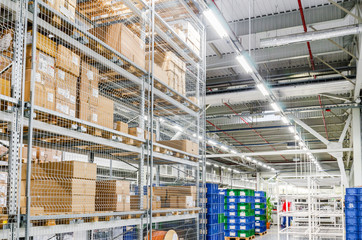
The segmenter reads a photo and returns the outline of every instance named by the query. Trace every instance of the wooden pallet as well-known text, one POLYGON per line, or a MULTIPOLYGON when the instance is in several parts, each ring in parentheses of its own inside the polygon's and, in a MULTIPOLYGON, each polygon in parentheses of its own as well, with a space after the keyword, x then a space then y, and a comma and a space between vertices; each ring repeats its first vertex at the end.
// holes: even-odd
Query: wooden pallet
POLYGON ((267 234, 267 231, 260 233, 255 232, 256 235, 262 236, 267 234))
POLYGON ((248 237, 225 237, 225 240, 250 240, 255 238, 255 235, 248 237))

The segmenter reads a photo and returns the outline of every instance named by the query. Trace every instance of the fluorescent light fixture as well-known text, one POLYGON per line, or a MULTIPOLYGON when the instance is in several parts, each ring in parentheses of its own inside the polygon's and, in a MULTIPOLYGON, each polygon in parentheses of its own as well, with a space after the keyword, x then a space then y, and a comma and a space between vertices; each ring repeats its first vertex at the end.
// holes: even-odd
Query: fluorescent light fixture
POLYGON ((265 168, 267 168, 267 165, 263 164, 262 166, 265 168))
POLYGON ((201 140, 202 140, 202 136, 197 137, 201 140))
POLYGON ((295 128, 293 126, 289 126, 291 127, 288 127, 288 129, 291 133, 295 133, 295 128))
POLYGON ((251 158, 250 157, 246 157, 247 162, 248 161, 251 161, 251 158))
POLYGON ((223 145, 220 147, 221 149, 227 151, 228 149, 228 147, 223 145))
POLYGON ((244 55, 240 55, 236 57, 236 59, 242 67, 246 73, 252 73, 253 71, 253 70, 249 62, 244 55))
POLYGON ((181 126, 175 125, 174 128, 179 131, 181 131, 179 132, 183 131, 183 128, 181 126))
POLYGON ((216 16, 211 9, 208 9, 203 12, 204 15, 207 19, 214 29, 219 35, 222 38, 224 38, 228 36, 227 32, 226 31, 219 21, 216 16))
POLYGON ((295 135, 294 137, 296 141, 297 139, 297 141, 301 139, 300 138, 299 135, 295 135))
POLYGON ((196 137, 197 136, 196 133, 192 133, 194 134, 191 136, 196 137))
POLYGON ((272 104, 271 102, 271 107, 272 107, 274 111, 279 112, 281 112, 281 110, 278 104, 274 102, 272 104))
POLYGON ((263 164, 260 162, 258 162, 258 165, 262 166, 263 164))
POLYGON ((211 163, 210 162, 206 162, 207 165, 211 165, 211 163))
POLYGON ((269 92, 268 91, 264 85, 265 84, 260 83, 256 85, 257 87, 264 96, 269 96, 269 92))
POLYGON ((163 118, 159 118, 160 123, 166 122, 165 121, 165 119, 163 118))
POLYGON ((273 168, 271 168, 272 171, 277 171, 273 168))
POLYGON ((221 166, 221 169, 225 169, 225 167, 223 166, 221 166))
POLYGON ((234 150, 229 151, 233 154, 234 154, 238 153, 234 150))
POLYGON ((304 146, 304 142, 300 141, 302 142, 299 142, 299 146, 303 147, 304 146))
POLYGON ((255 160, 251 161, 256 164, 258 162, 255 160))
POLYGON ((283 123, 288 124, 289 122, 289 120, 284 116, 282 116, 281 119, 283 123))
POLYGON ((208 143, 211 145, 216 145, 217 143, 216 142, 212 140, 208 140, 208 143))

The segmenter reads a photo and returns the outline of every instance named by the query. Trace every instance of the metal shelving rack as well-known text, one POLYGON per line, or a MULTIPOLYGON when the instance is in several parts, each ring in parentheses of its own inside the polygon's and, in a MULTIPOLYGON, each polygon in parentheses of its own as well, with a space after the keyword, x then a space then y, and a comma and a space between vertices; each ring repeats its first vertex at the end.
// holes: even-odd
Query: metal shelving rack
MULTIPOLYGON (((0 77, 11 82, 11 94, 0 93, 1 107, 0 117, 1 127, 1 143, 9 150, 4 154, 0 152, 0 157, 7 156, 8 160, 2 162, 0 171, 8 173, 7 192, 7 206, 2 213, 8 217, 8 222, 0 231, 0 238, 9 239, 28 238, 36 236, 55 236, 62 240, 62 234, 84 232, 85 239, 97 239, 95 233, 110 231, 114 234, 113 229, 126 226, 137 229, 134 238, 141 239, 154 228, 165 230, 175 227, 188 239, 199 239, 199 225, 198 220, 202 205, 198 199, 203 197, 205 158, 205 122, 204 101, 206 73, 205 48, 205 28, 195 13, 198 9, 192 0, 188 3, 181 1, 147 1, 141 0, 103 1, 108 3, 102 7, 102 1, 78 1, 78 4, 88 3, 90 8, 84 11, 77 5, 75 19, 56 10, 46 2, 39 0, 30 2, 23 0, 0 0, 2 14, 0 30, 3 35, 11 29, 13 40, 11 50, 2 52, 2 57, 8 61, 8 65, 1 63, 0 77), (62 161, 75 160, 97 163, 97 178, 106 179, 125 179, 131 181, 132 194, 138 196, 139 204, 130 211, 116 212, 100 212, 52 214, 32 214, 30 206, 33 197, 30 186, 36 163, 32 162, 33 146, 62 151, 62 161), (87 120, 52 109, 48 105, 40 106, 34 102, 41 96, 35 91, 37 62, 38 53, 34 55, 39 45, 46 44, 38 34, 27 34, 29 29, 51 39, 55 44, 64 46, 80 56, 82 70, 84 62, 97 69, 99 81, 99 95, 113 101, 114 120, 128 122, 130 127, 137 127, 152 133, 144 136, 135 136, 114 129, 106 123, 87 120), (148 61, 142 66, 136 58, 132 59, 108 44, 96 33, 91 33, 91 29, 114 25, 122 22, 132 33, 140 39, 149 57, 148 61), (178 208, 152 209, 153 201, 153 190, 146 187, 162 185, 193 185, 197 187, 196 207, 183 209, 178 208), (156 74, 155 58, 162 52, 171 52, 185 64, 185 91, 181 93, 163 82, 156 74), (200 48, 198 53, 176 30, 174 25, 186 20, 200 33, 200 48), (193 154, 159 144, 157 140, 188 139, 198 143, 200 154, 193 154), (30 50, 31 63, 30 98, 25 100, 25 74, 28 68, 24 64, 30 50), (173 178, 160 178, 160 166, 171 166, 178 172, 173 178), (20 191, 23 179, 18 174, 26 171, 26 193, 20 191), (22 196, 26 196, 27 208, 25 214, 20 207, 22 196), (145 206, 143 200, 146 189, 150 195, 145 206), (90 12, 97 10, 96 17, 90 17, 90 12), (31 49, 26 47, 30 39, 33 44, 31 49), (47 225, 48 220, 55 220, 56 224, 47 225), (23 147, 25 143, 28 147, 26 156, 23 147), (180 12, 183 19, 175 18, 180 12), (11 69, 11 74, 3 75, 11 69), (189 228, 194 228, 193 232, 188 232, 189 228), (101 221, 100 217, 108 220, 101 221)), ((45 49, 50 56, 55 53, 50 49, 45 49)), ((100 118, 103 112, 99 106, 100 118)))
POLYGON ((344 199, 343 190, 343 186, 340 176, 324 175, 313 175, 309 176, 285 176, 277 178, 278 220, 278 226, 280 226, 281 218, 285 217, 287 223, 284 229, 278 228, 278 239, 281 239, 281 236, 291 237, 294 239, 345 239, 345 228, 343 206, 344 199), (284 201, 291 202, 291 207, 286 211, 282 211, 284 201), (290 226, 288 224, 290 216, 292 218, 290 226))

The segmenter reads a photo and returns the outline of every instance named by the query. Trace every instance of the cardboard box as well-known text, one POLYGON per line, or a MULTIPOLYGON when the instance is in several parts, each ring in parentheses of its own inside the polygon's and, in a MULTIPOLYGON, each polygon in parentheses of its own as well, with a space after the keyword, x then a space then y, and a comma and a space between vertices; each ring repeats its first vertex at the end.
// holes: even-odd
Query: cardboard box
POLYGON ((118 23, 108 26, 100 27, 91 29, 90 32, 101 40, 108 44, 111 47, 139 66, 144 69, 145 67, 145 52, 144 45, 143 41, 122 23, 118 23))
MULTIPOLYGON (((140 208, 140 197, 137 195, 131 195, 130 198, 130 206, 131 210, 139 210, 140 208)), ((147 205, 148 201, 147 196, 143 196, 143 209, 147 209, 147 205)))
POLYGON ((195 206, 195 201, 193 196, 178 196, 178 208, 194 208, 195 206))
POLYGON ((70 20, 74 22, 75 22, 75 14, 76 2, 72 0, 54 0, 55 2, 55 6, 54 8, 70 20))
POLYGON ((112 194, 104 192, 100 193, 97 192, 96 199, 96 211, 130 211, 130 197, 129 195, 119 194, 112 194))
POLYGON ((99 119, 98 112, 98 107, 91 104, 87 102, 80 100, 78 106, 79 107, 77 116, 78 116, 79 119, 98 124, 98 117, 99 119))
POLYGON ((117 121, 116 123, 115 121, 114 128, 114 129, 123 133, 129 134, 128 133, 128 124, 121 121, 117 121))
POLYGON ((72 74, 77 77, 79 77, 80 73, 80 57, 69 49, 64 46, 60 44, 58 46, 57 52, 56 63, 56 67, 57 67, 63 70, 72 74))
MULTIPOLYGON (((39 163, 34 163, 32 164, 31 175, 31 179, 47 179, 48 177, 48 173, 41 167, 39 163)), ((26 180, 26 178, 27 164, 25 163, 22 164, 21 173, 21 178, 22 180, 26 180)))
POLYGON ((79 97, 80 101, 87 102, 92 105, 94 106, 98 106, 98 102, 99 94, 98 90, 99 76, 99 70, 96 68, 82 61, 80 78, 79 79, 79 97))
POLYGON ((11 82, 8 80, 0 78, 0 94, 2 95, 9 96, 10 98, 11 90, 11 82))
MULTIPOLYGON (((35 83, 34 90, 34 98, 35 96, 34 103, 35 105, 41 107, 46 108, 50 110, 55 110, 55 92, 54 88, 47 87, 41 84, 35 83)), ((30 100, 30 81, 26 81, 25 83, 24 100, 27 102, 31 101, 30 100)), ((30 70, 26 70, 27 73, 30 70)))
MULTIPOLYGON (((27 146, 24 146, 22 149, 22 158, 23 160, 27 160, 27 153, 28 149, 27 146)), ((30 159, 35 160, 36 160, 37 156, 37 150, 34 146, 32 149, 32 158, 30 159)))
MULTIPOLYGON (((35 82, 46 86, 54 88, 55 68, 55 60, 52 56, 48 55, 45 53, 38 50, 37 49, 35 58, 36 62, 36 69, 35 82)), ((32 55, 31 48, 27 47, 26 64, 26 69, 29 70, 32 68, 32 55)), ((27 71, 29 72, 26 72, 26 81, 30 81, 31 73, 31 71, 27 71)))
POLYGON ((169 206, 169 208, 178 208, 178 196, 169 196, 167 199, 169 206))
POLYGON ((166 141, 158 141, 157 143, 177 149, 191 154, 198 155, 199 153, 198 144, 196 144, 189 140, 170 140, 166 141))
POLYGON ((95 163, 91 163, 76 161, 64 161, 62 162, 57 162, 39 163, 39 165, 46 173, 50 178, 55 177, 69 178, 90 179, 95 180, 96 178, 97 166, 95 163))
POLYGON ((130 193, 130 183, 129 181, 113 180, 98 180, 96 183, 97 192, 105 192, 119 194, 129 195, 130 193))
POLYGON ((140 129, 142 128, 136 127, 132 127, 134 128, 129 128, 128 130, 128 134, 132 135, 133 136, 137 136, 135 137, 142 138, 143 140, 144 136, 144 130, 140 129))
POLYGON ((108 128, 113 129, 114 121, 113 123, 114 113, 114 101, 106 97, 100 96, 99 97, 99 105, 100 107, 98 109, 98 124, 100 124, 100 125, 108 128))
MULTIPOLYGON (((42 215, 44 212, 44 208, 42 207, 31 207, 30 210, 30 215, 34 216, 37 215, 42 215)), ((21 207, 20 211, 22 215, 23 214, 26 214, 26 207, 21 207)))
MULTIPOLYGON (((154 64, 154 71, 153 73, 156 78, 163 83, 165 83, 167 85, 169 84, 168 79, 167 73, 166 71, 162 69, 162 67, 157 64, 154 64)), ((146 68, 146 71, 151 71, 149 66, 149 62, 147 59, 145 64, 146 68)))
MULTIPOLYGON (((37 32, 37 43, 36 48, 41 51, 54 58, 56 57, 57 53, 57 47, 55 42, 47 37, 37 32)), ((27 33, 27 56, 31 56, 32 50, 31 51, 32 37, 32 30, 29 30, 27 33)), ((27 68, 31 68, 31 66, 27 66, 27 68)))

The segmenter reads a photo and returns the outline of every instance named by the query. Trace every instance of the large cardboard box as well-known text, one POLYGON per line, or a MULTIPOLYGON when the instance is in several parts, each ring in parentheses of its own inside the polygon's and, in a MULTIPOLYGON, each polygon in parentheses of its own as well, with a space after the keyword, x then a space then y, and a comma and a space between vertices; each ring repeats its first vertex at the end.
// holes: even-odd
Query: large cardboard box
POLYGON ((75 22, 75 16, 76 2, 72 0, 53 0, 55 1, 55 5, 54 8, 70 20, 74 22, 75 22))
MULTIPOLYGON (((55 42, 47 37, 37 32, 37 41, 36 48, 49 55, 54 58, 56 57, 57 53, 57 47, 55 42)), ((34 31, 30 30, 27 33, 27 45, 28 43, 27 50, 27 56, 31 56, 32 32, 34 31)), ((31 68, 31 66, 26 66, 29 68, 31 68)))
MULTIPOLYGON (((35 59, 36 61, 36 69, 35 82, 39 83, 46 86, 54 88, 55 66, 55 59, 51 56, 41 51, 37 50, 35 59)), ((27 50, 26 61, 26 68, 27 70, 32 68, 32 53, 30 49, 29 51, 29 46, 27 50)), ((26 77, 28 77, 29 78, 25 81, 30 81, 31 72, 26 72, 26 77)))
MULTIPOLYGON (((139 210, 140 208, 140 197, 137 195, 131 195, 130 198, 130 206, 131 210, 139 210)), ((147 207, 148 200, 146 195, 142 197, 143 201, 143 209, 146 209, 147 207)))
POLYGON ((71 178, 90 179, 95 180, 96 178, 97 166, 95 163, 91 163, 76 161, 64 161, 62 162, 57 162, 39 163, 39 165, 46 173, 50 178, 54 177, 71 178))
POLYGON ((75 53, 71 51, 71 50, 60 44, 58 46, 57 52, 56 63, 56 67, 57 67, 78 77, 80 74, 80 57, 75 53))
POLYGON ((114 101, 108 98, 103 96, 99 96, 98 118, 98 124, 105 127, 112 129, 113 129, 114 121, 113 122, 114 116, 114 101))
POLYGON ((169 140, 167 141, 158 141, 158 143, 173 148, 186 152, 192 154, 198 155, 199 153, 198 144, 196 144, 189 140, 169 140))
POLYGON ((80 100, 78 106, 78 113, 77 115, 79 119, 94 123, 99 124, 98 107, 93 105, 88 102, 83 102, 85 101, 80 100))
MULTIPOLYGON (((157 64, 154 64, 154 69, 153 74, 158 80, 167 85, 169 85, 169 83, 167 73, 166 71, 162 69, 162 67, 157 64)), ((151 68, 149 66, 149 62, 147 59, 145 64, 146 68, 146 71, 151 71, 151 68)))
POLYGON ((81 68, 81 72, 79 80, 79 97, 80 101, 87 102, 92 105, 94 106, 98 106, 99 90, 98 92, 99 75, 99 71, 97 68, 90 65, 83 61, 82 60, 81 68))
POLYGON ((34 152, 37 160, 42 161, 61 161, 61 158, 62 152, 58 150, 46 148, 38 147, 36 147, 34 152))
POLYGON ((144 45, 143 41, 122 23, 114 24, 108 26, 100 27, 91 29, 90 32, 101 40, 108 44, 111 47, 122 54, 127 58, 142 68, 145 68, 145 52, 144 45))
MULTIPOLYGON (((35 82, 34 91, 34 104, 37 106, 49 109, 50 110, 54 110, 55 108, 55 92, 54 88, 52 88, 37 82, 35 82)), ((31 101, 30 100, 30 82, 31 70, 26 70, 26 79, 25 83, 24 100, 27 102, 31 101)))
POLYGON ((195 198, 192 196, 178 196, 178 208, 194 208, 195 206, 195 198))
POLYGON ((95 207, 96 205, 96 211, 130 211, 130 197, 129 195, 119 194, 112 194, 105 192, 98 192, 97 191, 95 207))
POLYGON ((10 96, 11 92, 11 84, 9 80, 4 79, 0 78, 0 93, 1 95, 10 96))
POLYGON ((115 121, 114 128, 114 129, 123 133, 129 134, 128 133, 128 124, 121 121, 117 121, 116 123, 115 121))
POLYGON ((96 183, 97 188, 97 192, 106 192, 120 194, 129 195, 130 193, 130 183, 129 181, 113 180, 98 180, 96 183))

